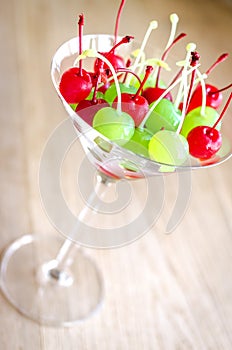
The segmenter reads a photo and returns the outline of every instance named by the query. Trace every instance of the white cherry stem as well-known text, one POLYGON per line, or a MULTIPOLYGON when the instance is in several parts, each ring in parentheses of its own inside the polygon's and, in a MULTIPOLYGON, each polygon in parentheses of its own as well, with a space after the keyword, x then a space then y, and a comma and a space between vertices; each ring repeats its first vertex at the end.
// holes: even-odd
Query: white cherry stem
POLYGON ((170 15, 171 26, 171 30, 168 42, 167 43, 165 50, 167 50, 167 48, 171 45, 174 40, 176 32, 178 21, 179 23, 179 18, 177 14, 175 13, 174 13, 170 15))
MULTIPOLYGON (((154 21, 151 21, 148 28, 146 32, 137 56, 134 63, 130 68, 132 70, 135 72, 135 71, 138 66, 140 60, 143 56, 144 54, 144 50, 148 40, 150 36, 152 31, 158 27, 158 23, 156 20, 152 20, 154 21)), ((129 86, 130 82, 132 77, 131 76, 129 77, 128 78, 126 82, 126 85, 129 86)))
POLYGON ((187 75, 188 71, 188 68, 190 64, 191 53, 196 49, 196 45, 194 43, 190 43, 186 46, 186 50, 187 52, 184 67, 182 73, 182 83, 181 81, 179 92, 178 90, 177 101, 178 105, 175 104, 176 108, 178 108, 179 104, 178 97, 182 95, 182 89, 183 91, 183 103, 181 116, 181 120, 176 131, 177 134, 179 134, 182 128, 183 123, 185 118, 187 108, 188 92, 189 91, 188 86, 188 79, 187 75))
MULTIPOLYGON (((198 78, 196 78, 193 84, 193 91, 195 87, 200 83, 200 79, 198 78)), ((207 77, 206 73, 202 73, 201 76, 202 74, 202 79, 206 80, 208 76, 207 77)), ((190 84, 188 84, 188 91, 190 87, 190 84)), ((182 95, 181 99, 183 99, 183 92, 182 95)))
MULTIPOLYGON (((166 51, 173 42, 175 37, 177 27, 178 21, 179 23, 179 18, 177 14, 174 13, 170 15, 171 29, 168 41, 164 50, 164 52, 166 51)), ((156 77, 158 72, 159 65, 157 65, 157 69, 152 73, 152 77, 156 77)))
POLYGON ((145 54, 143 51, 140 62, 137 66, 138 69, 139 67, 137 74, 139 77, 140 75, 140 73, 141 75, 144 68, 146 65, 146 60, 147 62, 145 55, 145 54))
MULTIPOLYGON (((191 52, 195 50, 196 48, 196 44, 194 43, 189 43, 186 47, 186 51, 187 51, 185 60, 184 61, 184 65, 181 78, 182 80, 180 84, 180 85, 174 105, 175 105, 176 109, 178 108, 181 101, 183 92, 184 92, 184 101, 185 105, 186 105, 187 99, 187 93, 186 93, 188 86, 188 82, 186 81, 187 73, 188 68, 190 64, 191 52), (186 88, 186 84, 187 82, 187 86, 186 88)), ((183 106, 183 110, 187 106, 183 106)), ((183 114, 182 112, 182 117, 185 112, 185 109, 184 112, 183 114)))
POLYGON ((204 77, 204 73, 203 75, 197 68, 196 73, 199 79, 202 89, 202 101, 201 110, 200 114, 203 116, 205 116, 206 104, 206 96, 207 98, 206 86, 204 77))

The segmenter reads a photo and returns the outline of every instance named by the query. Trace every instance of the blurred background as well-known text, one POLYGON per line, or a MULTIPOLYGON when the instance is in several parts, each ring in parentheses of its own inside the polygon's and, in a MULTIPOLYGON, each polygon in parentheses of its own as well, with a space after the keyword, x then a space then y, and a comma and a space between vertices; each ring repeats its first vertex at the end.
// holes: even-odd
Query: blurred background
MULTIPOLYGON (((164 208, 157 223, 144 237, 132 244, 115 250, 86 250, 96 261, 102 273, 105 285, 105 299, 102 309, 90 319, 70 329, 53 329, 40 326, 21 316, 10 306, 0 293, 0 343, 3 350, 71 349, 132 350, 184 350, 197 349, 228 350, 232 348, 232 289, 231 274, 232 221, 231 217, 232 201, 231 171, 232 165, 230 160, 218 167, 194 172, 192 176, 192 194, 187 212, 175 231, 170 235, 164 235, 165 224, 175 203, 176 179, 168 178, 165 182, 166 190, 164 208)), ((0 87, 1 116, 0 139, 1 168, 0 177, 1 224, 0 247, 1 251, 13 240, 28 232, 49 232, 53 230, 42 208, 38 184, 38 171, 41 154, 47 139, 56 126, 67 117, 66 113, 57 96, 50 79, 50 62, 57 48, 77 33, 77 16, 81 13, 85 14, 84 34, 101 33, 113 33, 116 14, 120 1, 92 0, 73 1, 37 0, 2 0, 0 8, 0 42, 1 46, 0 67, 1 72, 0 87)), ((142 39, 150 21, 156 19, 159 23, 159 27, 153 38, 157 47, 167 42, 170 26, 169 15, 174 12, 179 15, 178 33, 183 31, 188 34, 186 42, 195 42, 202 57, 202 68, 207 67, 223 52, 231 53, 229 57, 211 76, 220 87, 231 83, 232 56, 232 2, 211 0, 201 1, 174 0, 152 1, 127 0, 121 19, 119 34, 135 36, 138 41, 142 39)), ((67 201, 76 211, 83 205, 82 200, 73 189, 76 180, 75 173, 78 161, 83 155, 80 145, 76 144, 67 160, 64 171, 64 193, 67 201)), ((138 194, 142 192, 140 183, 136 183, 138 194)))

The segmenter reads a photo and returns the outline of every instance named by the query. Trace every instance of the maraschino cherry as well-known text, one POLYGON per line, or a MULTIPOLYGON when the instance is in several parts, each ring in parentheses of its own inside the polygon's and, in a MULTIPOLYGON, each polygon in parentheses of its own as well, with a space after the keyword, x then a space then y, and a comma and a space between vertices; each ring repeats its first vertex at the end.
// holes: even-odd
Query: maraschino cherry
MULTIPOLYGON (((100 53, 107 58, 107 59, 112 65, 117 72, 118 69, 125 68, 125 64, 124 59, 120 56, 115 54, 115 52, 116 48, 123 44, 129 43, 134 37, 132 36, 125 36, 116 44, 111 48, 109 52, 100 53)), ((111 73, 107 65, 104 65, 103 68, 107 76, 111 76, 111 73)), ((97 60, 95 61, 94 70, 95 72, 98 71, 99 67, 98 69, 99 60, 97 60)))
MULTIPOLYGON (((75 104, 86 98, 89 94, 92 88, 92 80, 90 75, 87 71, 82 68, 82 59, 79 62, 79 67, 73 67, 64 72, 64 74, 62 75, 59 87, 60 92, 66 101, 71 104, 75 104)), ((82 13, 79 17, 78 28, 79 26, 79 54, 83 53, 82 52, 82 40, 83 34, 84 16, 82 13)))
POLYGON ((118 97, 118 101, 116 109, 109 107, 102 107, 94 116, 92 125, 97 131, 105 136, 109 139, 121 145, 127 143, 134 133, 135 126, 133 118, 128 114, 122 111, 121 106, 121 95, 120 88, 116 72, 113 66, 106 57, 93 49, 90 49, 83 52, 77 59, 83 59, 88 57, 93 58, 98 58, 102 61, 107 64, 107 65, 111 71, 115 84, 117 92, 118 97))
MULTIPOLYGON (((104 95, 105 100, 110 104, 112 104, 115 99, 117 95, 117 93, 115 83, 111 83, 110 87, 107 90, 104 95)), ((127 85, 122 82, 119 82, 120 89, 121 93, 127 93, 134 94, 137 92, 137 88, 135 86, 131 85, 127 85)), ((135 77, 138 81, 140 87, 141 81, 137 74, 127 68, 117 69, 117 73, 126 73, 126 75, 129 73, 135 77)))
POLYGON ((232 97, 232 92, 227 101, 225 106, 218 119, 212 127, 208 126, 198 126, 192 129, 189 133, 187 139, 189 146, 189 151, 192 156, 201 159, 208 159, 217 153, 220 148, 222 144, 222 137, 220 131, 217 130, 216 127, 221 120, 225 113, 231 101, 232 97))
MULTIPOLYGON (((92 99, 87 99, 80 101, 75 110, 81 117, 84 120, 91 126, 92 126, 93 118, 97 111, 104 107, 109 107, 109 105, 105 100, 101 98, 97 98, 98 86, 98 85, 101 81, 101 70, 99 69, 98 73, 94 79, 95 83, 93 95, 92 99)), ((103 63, 101 60, 101 65, 103 65, 103 63)), ((100 67, 100 63, 99 66, 100 67)))
MULTIPOLYGON (((206 106, 213 107, 211 108, 217 109, 219 108, 222 102, 223 98, 222 92, 228 89, 232 86, 232 84, 230 84, 223 88, 219 89, 216 87, 210 84, 206 84, 206 106)), ((201 105, 202 101, 202 87, 200 84, 196 89, 193 94, 188 108, 188 112, 196 108, 201 105)))
MULTIPOLYGON (((127 93, 122 93, 121 96, 122 106, 122 110, 132 116, 134 120, 136 128, 140 125, 144 117, 147 113, 149 109, 149 104, 147 100, 142 96, 140 94, 146 81, 153 70, 153 66, 147 66, 146 68, 145 75, 141 83, 139 88, 135 94, 127 93)), ((118 101, 118 97, 116 97, 113 103, 113 107, 115 107, 116 106, 118 101)))
MULTIPOLYGON (((220 89, 210 84, 206 84, 205 86, 206 100, 206 105, 215 109, 219 108, 222 102, 223 97, 221 92, 227 89, 231 86, 231 84, 224 88, 220 89)), ((198 84, 191 97, 191 98, 187 111, 188 112, 202 105, 202 85, 198 84)), ((219 56, 217 60, 211 65, 205 73, 206 77, 207 76, 216 68, 218 64, 222 63, 228 56, 227 52, 219 56)))

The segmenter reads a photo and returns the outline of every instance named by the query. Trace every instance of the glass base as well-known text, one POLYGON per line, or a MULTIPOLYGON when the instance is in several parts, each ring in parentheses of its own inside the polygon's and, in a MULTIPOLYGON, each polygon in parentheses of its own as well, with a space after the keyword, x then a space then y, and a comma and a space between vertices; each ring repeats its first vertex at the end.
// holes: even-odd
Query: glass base
POLYGON ((101 303, 103 294, 101 277, 95 265, 90 258, 84 255, 81 249, 77 249, 72 259, 66 268, 61 271, 57 268, 57 263, 55 259, 62 243, 58 235, 51 235, 34 234, 23 236, 11 244, 5 251, 2 257, 0 272, 0 283, 3 293, 10 303, 22 314, 32 320, 44 325, 53 326, 71 326, 89 316, 98 308, 101 303))

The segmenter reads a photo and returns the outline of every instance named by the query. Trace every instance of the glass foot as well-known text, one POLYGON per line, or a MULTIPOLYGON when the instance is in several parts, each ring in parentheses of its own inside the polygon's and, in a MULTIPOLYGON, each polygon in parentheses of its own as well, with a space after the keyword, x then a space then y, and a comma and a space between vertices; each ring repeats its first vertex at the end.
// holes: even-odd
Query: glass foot
POLYGON ((56 235, 51 235, 33 234, 23 236, 11 244, 5 251, 2 257, 0 272, 0 285, 3 293, 10 303, 23 315, 41 324, 51 326, 71 326, 91 315, 101 304, 103 294, 101 277, 95 265, 89 257, 85 256, 81 249, 76 249, 75 254, 66 264, 66 267, 61 270, 55 259, 59 250, 62 245, 62 240, 56 235))

